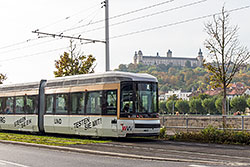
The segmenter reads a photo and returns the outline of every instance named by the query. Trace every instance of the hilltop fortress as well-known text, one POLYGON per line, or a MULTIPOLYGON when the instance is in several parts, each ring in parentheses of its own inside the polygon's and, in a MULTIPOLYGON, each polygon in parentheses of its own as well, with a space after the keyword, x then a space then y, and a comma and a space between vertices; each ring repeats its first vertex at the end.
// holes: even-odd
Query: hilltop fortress
POLYGON ((137 52, 135 52, 134 59, 134 64, 139 64, 139 63, 147 65, 155 65, 164 64, 166 65, 171 64, 174 66, 186 66, 195 67, 202 66, 203 61, 203 57, 201 49, 199 49, 198 56, 195 58, 174 57, 172 57, 172 51, 170 50, 169 49, 166 55, 167 56, 160 56, 158 52, 156 56, 144 56, 141 50, 140 50, 137 52))

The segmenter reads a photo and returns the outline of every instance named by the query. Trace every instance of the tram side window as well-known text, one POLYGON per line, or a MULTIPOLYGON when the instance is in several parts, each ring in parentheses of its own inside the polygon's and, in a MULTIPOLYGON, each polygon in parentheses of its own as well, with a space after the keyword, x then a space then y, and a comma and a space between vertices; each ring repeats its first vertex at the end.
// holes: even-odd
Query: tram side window
POLYGON ((38 97, 36 96, 27 96, 26 99, 26 104, 25 109, 27 113, 32 114, 36 114, 38 110, 37 106, 38 108, 38 97))
POLYGON ((12 97, 7 97, 5 105, 5 107, 4 112, 7 114, 11 114, 15 112, 13 112, 14 106, 14 98, 12 97))
POLYGON ((81 92, 83 93, 72 93, 71 96, 71 106, 72 110, 71 113, 74 114, 84 114, 85 97, 85 93, 81 92))
POLYGON ((46 113, 48 114, 52 114, 53 112, 53 107, 54 99, 54 95, 46 95, 46 113))
POLYGON ((115 90, 106 90, 108 91, 104 91, 104 98, 105 96, 104 101, 105 101, 104 106, 105 104, 103 114, 106 115, 116 115, 117 113, 117 91, 115 90))
POLYGON ((55 113, 58 114, 68 114, 68 101, 69 97, 68 99, 68 94, 57 94, 56 97, 56 104, 55 113))
POLYGON ((0 114, 4 114, 4 98, 0 98, 0 114))
POLYGON ((86 110, 86 114, 99 115, 101 114, 101 103, 102 95, 102 91, 98 91, 96 92, 88 92, 86 97, 87 103, 86 110))
POLYGON ((24 97, 16 97, 16 107, 15 105, 16 109, 16 114, 24 114, 25 113, 24 108, 24 97))

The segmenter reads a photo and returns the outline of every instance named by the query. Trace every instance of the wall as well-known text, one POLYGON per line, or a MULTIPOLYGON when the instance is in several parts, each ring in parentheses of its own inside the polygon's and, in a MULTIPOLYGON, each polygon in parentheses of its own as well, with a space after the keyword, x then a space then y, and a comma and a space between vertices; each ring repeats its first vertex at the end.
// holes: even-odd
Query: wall
MULTIPOLYGON (((222 128, 222 116, 161 116, 161 124, 168 128, 176 130, 186 129, 187 128, 186 126, 191 129, 201 129, 210 125, 215 127, 222 128)), ((241 130, 242 128, 242 122, 244 127, 244 129, 247 130, 247 129, 250 130, 250 116, 226 116, 226 124, 228 128, 231 128, 241 130), (242 120, 243 118, 243 122, 242 120)))

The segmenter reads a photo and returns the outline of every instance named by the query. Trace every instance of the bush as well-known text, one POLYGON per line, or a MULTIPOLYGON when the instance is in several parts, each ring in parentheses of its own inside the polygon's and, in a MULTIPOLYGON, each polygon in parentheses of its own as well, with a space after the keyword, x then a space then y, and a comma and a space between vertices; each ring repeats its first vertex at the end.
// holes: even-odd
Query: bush
POLYGON ((250 145, 250 133, 243 131, 238 132, 231 130, 220 130, 215 127, 210 126, 199 132, 193 132, 183 133, 185 132, 178 133, 171 137, 170 140, 182 141, 201 142, 209 143, 228 144, 237 144, 250 145))
POLYGON ((160 130, 159 138, 160 137, 161 138, 165 138, 166 136, 166 127, 162 127, 160 130))
POLYGON ((218 130, 217 128, 210 126, 209 127, 202 130, 201 133, 202 138, 203 136, 204 141, 211 143, 216 143, 219 139, 220 141, 220 136, 222 135, 223 131, 224 130, 218 130))

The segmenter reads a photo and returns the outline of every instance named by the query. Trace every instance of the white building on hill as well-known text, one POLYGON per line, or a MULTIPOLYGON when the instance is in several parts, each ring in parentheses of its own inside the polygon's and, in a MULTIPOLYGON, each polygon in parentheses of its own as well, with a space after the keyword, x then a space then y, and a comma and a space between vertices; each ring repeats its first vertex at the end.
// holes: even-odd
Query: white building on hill
POLYGON ((186 66, 195 67, 202 66, 203 60, 203 56, 201 50, 202 49, 200 49, 196 58, 192 58, 176 57, 172 57, 172 51, 170 50, 169 49, 166 55, 167 56, 160 56, 158 52, 156 56, 144 56, 141 50, 140 50, 137 52, 135 52, 134 59, 134 64, 138 64, 141 63, 147 65, 155 65, 164 64, 166 65, 171 64, 174 66, 186 66))
POLYGON ((187 100, 189 101, 189 95, 193 92, 183 92, 180 90, 175 90, 171 91, 167 91, 169 92, 164 94, 164 99, 163 98, 162 96, 160 100, 167 100, 169 98, 174 95, 176 95, 178 99, 187 100))

